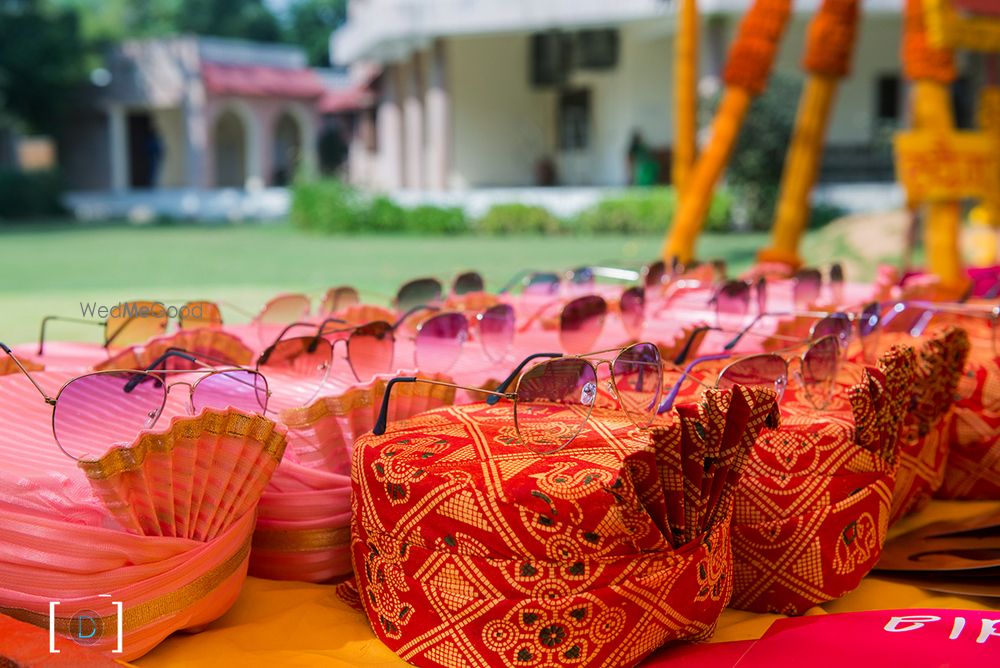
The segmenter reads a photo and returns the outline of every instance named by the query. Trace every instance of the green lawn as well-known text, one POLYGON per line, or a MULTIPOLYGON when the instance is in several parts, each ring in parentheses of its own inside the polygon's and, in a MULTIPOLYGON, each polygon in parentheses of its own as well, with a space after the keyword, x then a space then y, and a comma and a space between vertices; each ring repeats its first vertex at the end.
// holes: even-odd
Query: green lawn
MULTIPOLYGON (((48 314, 80 317, 80 302, 116 303, 128 299, 183 299, 204 298, 225 300, 256 310, 269 296, 282 291, 305 291, 316 294, 333 285, 353 284, 377 294, 390 294, 406 279, 426 274, 446 278, 463 269, 479 268, 493 289, 500 286, 520 268, 565 268, 586 263, 626 262, 633 265, 659 254, 660 237, 587 236, 543 237, 425 237, 391 236, 324 237, 308 235, 284 224, 127 226, 129 225, 59 225, 0 228, 0 340, 11 344, 35 340, 40 319, 48 314)), ((767 237, 762 234, 705 235, 699 247, 702 258, 725 257, 736 270, 748 266, 767 237)), ((54 338, 97 340, 92 327, 64 325, 53 332, 54 338)))

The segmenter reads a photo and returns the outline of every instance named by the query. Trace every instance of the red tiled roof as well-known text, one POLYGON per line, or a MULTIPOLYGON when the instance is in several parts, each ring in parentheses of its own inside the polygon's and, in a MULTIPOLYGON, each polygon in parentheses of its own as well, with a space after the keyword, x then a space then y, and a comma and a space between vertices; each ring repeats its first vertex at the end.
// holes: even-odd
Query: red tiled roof
POLYGON ((217 95, 230 95, 254 97, 314 98, 324 95, 325 88, 319 76, 311 70, 303 68, 296 69, 251 65, 237 65, 208 62, 203 62, 201 68, 202 78, 208 92, 217 95))
POLYGON ((370 108, 375 104, 375 97, 373 93, 367 86, 355 85, 348 88, 332 90, 328 90, 319 101, 318 109, 321 114, 331 114, 370 108))

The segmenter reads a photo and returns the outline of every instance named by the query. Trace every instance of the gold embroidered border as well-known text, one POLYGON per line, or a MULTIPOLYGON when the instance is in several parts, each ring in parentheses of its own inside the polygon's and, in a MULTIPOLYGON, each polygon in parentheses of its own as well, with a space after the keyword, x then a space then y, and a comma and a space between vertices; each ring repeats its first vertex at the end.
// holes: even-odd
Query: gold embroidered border
POLYGON ((268 529, 257 529, 253 534, 252 546, 254 550, 262 550, 288 552, 304 552, 326 550, 349 544, 352 530, 348 527, 292 530, 268 529))
POLYGON ((222 330, 209 328, 200 328, 193 330, 181 330, 168 336, 155 339, 143 345, 129 347, 103 362, 95 366, 93 370, 109 370, 145 368, 168 349, 173 347, 192 350, 209 350, 237 364, 244 365, 252 364, 254 358, 253 351, 237 337, 222 330))
MULTIPOLYGON (((340 395, 322 397, 307 406, 283 410, 280 417, 284 424, 291 428, 303 428, 308 427, 326 417, 343 417, 360 407, 371 406, 380 401, 385 392, 386 380, 378 379, 366 388, 353 388, 340 395)), ((426 383, 405 383, 397 386, 395 392, 400 396, 438 399, 447 404, 454 403, 455 389, 426 383)), ((441 375, 429 375, 428 379, 453 382, 449 377, 441 375)))
POLYGON ((261 443, 266 454, 280 464, 286 445, 285 435, 275 429, 276 425, 273 421, 258 415, 247 414, 231 409, 225 412, 206 409, 200 416, 176 420, 164 434, 143 434, 134 445, 127 447, 116 447, 97 461, 79 461, 78 465, 90 479, 95 480, 110 478, 141 467, 147 455, 152 452, 171 452, 179 440, 196 438, 203 433, 238 438, 250 438, 261 443))
MULTIPOLYGON (((249 535, 239 549, 222 563, 180 588, 165 595, 131 606, 123 606, 123 632, 131 632, 144 627, 161 618, 175 614, 186 607, 205 597, 236 572, 249 555, 251 543, 249 535)), ((0 606, 0 613, 30 624, 44 628, 49 628, 49 614, 21 608, 0 606)), ((55 628, 58 633, 67 636, 71 635, 72 617, 55 617, 55 628)), ((117 629, 117 615, 110 615, 99 618, 104 629, 117 629)))

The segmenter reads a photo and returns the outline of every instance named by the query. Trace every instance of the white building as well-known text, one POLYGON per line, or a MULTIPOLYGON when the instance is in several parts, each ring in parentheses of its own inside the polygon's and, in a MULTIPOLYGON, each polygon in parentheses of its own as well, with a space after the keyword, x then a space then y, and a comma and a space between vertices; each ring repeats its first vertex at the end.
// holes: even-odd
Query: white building
MULTIPOLYGON (((350 179, 358 185, 379 190, 463 190, 538 185, 553 176, 540 166, 547 161, 561 186, 622 186, 628 182, 627 150, 634 131, 661 155, 665 165, 673 137, 672 102, 675 4, 667 0, 350 0, 348 23, 331 37, 331 57, 340 64, 362 67, 375 97, 374 107, 357 115, 350 155, 350 179), (371 65, 381 66, 381 74, 370 80, 371 65)), ((874 180, 891 178, 891 157, 883 140, 885 126, 898 124, 905 108, 899 74, 902 0, 866 0, 852 78, 842 83, 830 129, 823 175, 829 180, 874 180)), ((700 72, 704 89, 717 84, 732 37, 748 0, 701 0, 700 72)), ((798 74, 808 20, 818 1, 798 1, 776 65, 778 71, 798 74)))

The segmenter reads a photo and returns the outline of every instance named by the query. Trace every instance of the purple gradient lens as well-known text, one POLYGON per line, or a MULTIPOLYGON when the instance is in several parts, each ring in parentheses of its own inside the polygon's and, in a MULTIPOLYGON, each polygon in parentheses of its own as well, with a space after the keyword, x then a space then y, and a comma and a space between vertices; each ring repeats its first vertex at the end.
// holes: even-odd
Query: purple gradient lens
POLYGON ((735 385, 752 386, 763 386, 774 390, 778 395, 778 402, 782 398, 788 383, 788 367, 786 362, 781 356, 774 354, 761 354, 751 356, 733 363, 726 368, 719 377, 717 387, 724 389, 730 388, 735 385))
POLYGON ((849 344, 852 330, 852 322, 849 316, 845 313, 838 312, 825 317, 814 325, 812 329, 811 336, 812 340, 818 340, 828 336, 834 336, 842 348, 846 348, 849 344))
POLYGON ((594 368, 584 360, 577 358, 560 358, 533 366, 521 376, 517 388, 518 399, 515 411, 515 423, 517 431, 523 445, 534 452, 547 453, 557 451, 573 440, 584 426, 597 399, 598 383, 594 368), (563 420, 545 418, 565 411, 573 407, 583 407, 577 424, 568 424, 563 420))
POLYGON ((661 360, 658 348, 650 343, 639 343, 624 349, 617 357, 612 367, 612 374, 617 394, 622 407, 637 426, 644 427, 652 423, 658 409, 663 377, 661 360))
POLYGON ((878 338, 877 334, 879 325, 881 320, 881 311, 878 302, 871 302, 863 308, 859 322, 859 334, 861 338, 862 348, 862 353, 865 361, 873 361, 874 357, 877 352, 878 344, 878 338))
POLYGON ((607 311, 607 304, 602 297, 595 295, 589 295, 574 299, 564 306, 560 316, 560 340, 563 350, 572 354, 580 354, 592 351, 602 331, 607 311))
POLYGON ((415 342, 415 361, 418 369, 424 372, 445 372, 452 368, 460 356, 464 345, 468 337, 468 322, 464 314, 458 313, 444 313, 435 316, 421 323, 415 342))
POLYGON ((515 331, 515 314, 513 308, 506 304, 499 304, 488 309, 477 316, 479 323, 479 335, 486 357, 494 362, 500 362, 506 357, 512 345, 515 331))
POLYGON ((72 380, 59 393, 53 415, 53 429, 58 444, 65 454, 75 459, 92 460, 100 458, 112 447, 131 444, 140 431, 152 427, 162 411, 166 398, 166 386, 154 375, 129 372, 88 374, 72 380))
POLYGON ((623 292, 620 302, 620 315, 627 334, 633 340, 641 339, 645 316, 645 293, 643 287, 633 287, 623 292))
POLYGON ((801 309, 808 308, 817 302, 819 298, 822 281, 822 276, 819 270, 815 269, 803 269, 796 273, 793 279, 794 283, 793 292, 793 301, 796 308, 801 309))
POLYGON ((209 374, 200 379, 194 386, 191 399, 195 415, 207 408, 222 410, 232 408, 248 413, 262 414, 266 411, 268 400, 268 385, 264 376, 256 372, 248 370, 236 369, 209 374))
POLYGON ((835 336, 827 336, 813 343, 802 357, 802 380, 807 385, 822 384, 829 383, 835 380, 838 372, 841 348, 839 341, 835 336))

